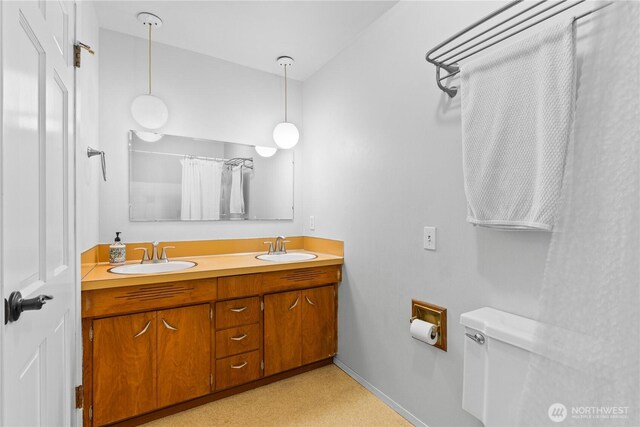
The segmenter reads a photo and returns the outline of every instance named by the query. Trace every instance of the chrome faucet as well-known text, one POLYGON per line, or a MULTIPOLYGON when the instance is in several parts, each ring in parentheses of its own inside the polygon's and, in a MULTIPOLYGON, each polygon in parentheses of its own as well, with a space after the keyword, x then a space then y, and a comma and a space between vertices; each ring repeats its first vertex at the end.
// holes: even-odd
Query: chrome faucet
POLYGON ((158 263, 158 248, 159 242, 157 241, 153 241, 152 244, 153 249, 152 250, 152 257, 151 262, 154 263, 158 263))
POLYGON ((287 253, 285 244, 290 242, 283 236, 278 236, 275 240, 275 244, 269 240, 263 243, 269 245, 268 255, 278 255, 287 253))
POLYGON ((141 264, 156 263, 165 263, 169 262, 166 252, 167 249, 172 249, 176 247, 172 246, 163 246, 160 258, 158 258, 158 250, 159 242, 155 241, 150 244, 152 244, 152 258, 149 257, 147 248, 143 247, 135 248, 135 250, 143 250, 143 255, 141 260, 141 264))

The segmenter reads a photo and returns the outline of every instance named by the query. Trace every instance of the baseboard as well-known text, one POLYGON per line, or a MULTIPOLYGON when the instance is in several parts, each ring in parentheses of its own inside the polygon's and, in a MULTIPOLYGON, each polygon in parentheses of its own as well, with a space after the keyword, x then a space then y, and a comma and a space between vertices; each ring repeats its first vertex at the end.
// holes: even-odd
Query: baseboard
POLYGON ((342 362, 336 357, 333 361, 336 366, 337 366, 368 390, 379 398, 386 404, 408 421, 415 426, 424 427, 429 427, 424 423, 392 399, 362 377, 342 362))

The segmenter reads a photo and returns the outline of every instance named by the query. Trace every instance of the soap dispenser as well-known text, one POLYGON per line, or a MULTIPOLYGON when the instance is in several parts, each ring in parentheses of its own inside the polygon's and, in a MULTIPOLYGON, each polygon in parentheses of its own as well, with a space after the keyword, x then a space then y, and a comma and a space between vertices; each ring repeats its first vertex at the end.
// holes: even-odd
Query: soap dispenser
POLYGON ((116 237, 113 244, 109 248, 109 262, 114 265, 121 264, 125 263, 126 259, 126 246, 121 241, 119 236, 122 232, 116 232, 116 237))

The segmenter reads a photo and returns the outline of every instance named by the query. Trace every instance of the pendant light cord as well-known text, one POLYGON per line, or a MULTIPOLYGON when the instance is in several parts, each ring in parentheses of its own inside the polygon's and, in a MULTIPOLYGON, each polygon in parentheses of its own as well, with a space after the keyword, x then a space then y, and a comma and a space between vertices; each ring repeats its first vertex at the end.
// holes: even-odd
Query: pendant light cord
POLYGON ((149 27, 149 35, 148 56, 148 83, 149 87, 148 90, 148 94, 151 95, 151 81, 152 77, 151 68, 151 40, 152 30, 150 22, 148 25, 149 27))
POLYGON ((285 85, 285 122, 288 122, 287 113, 287 100, 288 96, 287 85, 287 66, 285 63, 284 67, 284 71, 285 77, 284 81, 285 85))

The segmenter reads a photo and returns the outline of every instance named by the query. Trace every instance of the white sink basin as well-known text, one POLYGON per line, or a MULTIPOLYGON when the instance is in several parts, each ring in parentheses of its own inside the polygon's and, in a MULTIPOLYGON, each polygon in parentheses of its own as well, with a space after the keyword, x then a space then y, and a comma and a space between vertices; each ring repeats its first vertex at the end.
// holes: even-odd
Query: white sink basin
POLYGON ((109 272, 117 274, 148 274, 172 272, 188 269, 194 267, 197 263, 189 261, 172 261, 165 263, 132 264, 130 264, 119 266, 109 269, 109 272))
POLYGON ((265 254, 256 256, 256 258, 261 260, 275 262, 283 262, 300 261, 313 259, 318 257, 314 254, 304 253, 297 253, 293 253, 279 254, 265 254))

